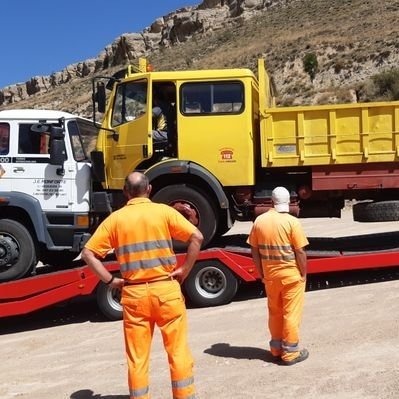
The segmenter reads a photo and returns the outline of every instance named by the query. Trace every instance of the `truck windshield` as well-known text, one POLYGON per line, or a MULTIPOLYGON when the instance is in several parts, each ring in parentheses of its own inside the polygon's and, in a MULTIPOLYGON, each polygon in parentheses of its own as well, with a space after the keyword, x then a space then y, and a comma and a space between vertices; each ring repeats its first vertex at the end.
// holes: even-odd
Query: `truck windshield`
POLYGON ((121 84, 117 87, 114 103, 112 117, 112 126, 114 127, 133 120, 145 114, 146 110, 147 96, 147 81, 143 80, 138 81, 134 81, 121 84))
POLYGON ((84 161, 88 159, 83 143, 79 128, 79 127, 76 121, 69 121, 68 124, 68 130, 72 149, 75 161, 79 162, 84 161))

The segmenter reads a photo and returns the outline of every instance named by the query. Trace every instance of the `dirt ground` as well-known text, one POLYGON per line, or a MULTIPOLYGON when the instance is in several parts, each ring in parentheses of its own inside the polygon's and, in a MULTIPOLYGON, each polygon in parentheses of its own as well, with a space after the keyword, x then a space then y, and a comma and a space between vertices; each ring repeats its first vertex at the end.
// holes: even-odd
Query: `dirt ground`
MULTIPOLYGON (((309 350, 311 356, 305 362, 289 367, 272 364, 268 350, 267 317, 262 287, 258 284, 243 286, 232 304, 213 308, 189 309, 190 342, 195 362, 195 377, 198 399, 289 398, 338 398, 342 399, 399 398, 399 267, 383 271, 354 272, 309 277, 304 314, 301 331, 301 344, 309 350)), ((82 300, 57 306, 23 317, 0 319, 0 399, 128 399, 122 331, 122 322, 105 322, 92 301, 82 300)), ((171 398, 170 385, 166 356, 162 348, 160 333, 156 332, 152 351, 151 372, 151 390, 153 399, 171 398)), ((316 235, 355 231, 359 234, 395 229, 398 222, 363 227, 347 218, 340 221, 304 222, 307 235, 316 235)))

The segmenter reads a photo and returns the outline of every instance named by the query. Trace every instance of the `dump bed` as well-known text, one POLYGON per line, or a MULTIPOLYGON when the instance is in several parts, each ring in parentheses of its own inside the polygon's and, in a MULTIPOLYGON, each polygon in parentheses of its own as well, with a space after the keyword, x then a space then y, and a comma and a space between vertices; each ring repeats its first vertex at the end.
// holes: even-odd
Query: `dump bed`
POLYGON ((289 107, 267 107, 270 102, 269 78, 263 64, 259 64, 260 97, 261 115, 261 161, 263 167, 280 166, 293 166, 390 162, 397 161, 399 156, 399 101, 372 103, 356 103, 333 105, 289 107))

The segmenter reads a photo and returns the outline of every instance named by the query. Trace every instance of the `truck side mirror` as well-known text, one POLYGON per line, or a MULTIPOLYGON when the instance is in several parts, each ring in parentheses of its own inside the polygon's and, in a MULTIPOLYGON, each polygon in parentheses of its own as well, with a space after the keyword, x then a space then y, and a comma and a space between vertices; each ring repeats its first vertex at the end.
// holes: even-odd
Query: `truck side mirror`
POLYGON ((65 136, 63 128, 61 127, 52 126, 50 132, 50 145, 49 143, 50 162, 48 162, 52 165, 57 165, 61 168, 57 170, 57 174, 62 175, 64 174, 64 170, 63 166, 65 161, 67 158, 66 154, 66 150, 64 138, 65 136))
POLYGON ((104 82, 100 81, 96 84, 95 100, 97 103, 97 108, 99 112, 104 113, 106 108, 106 97, 105 86, 104 82))

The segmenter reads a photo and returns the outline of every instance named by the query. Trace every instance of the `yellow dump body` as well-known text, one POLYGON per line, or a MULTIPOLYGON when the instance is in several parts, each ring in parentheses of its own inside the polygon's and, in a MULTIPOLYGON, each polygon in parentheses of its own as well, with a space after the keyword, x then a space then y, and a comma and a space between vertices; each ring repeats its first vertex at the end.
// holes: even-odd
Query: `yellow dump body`
POLYGON ((262 167, 296 166, 364 163, 397 161, 399 156, 399 102, 364 103, 317 106, 266 108, 261 123, 261 161, 262 167))

